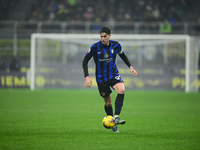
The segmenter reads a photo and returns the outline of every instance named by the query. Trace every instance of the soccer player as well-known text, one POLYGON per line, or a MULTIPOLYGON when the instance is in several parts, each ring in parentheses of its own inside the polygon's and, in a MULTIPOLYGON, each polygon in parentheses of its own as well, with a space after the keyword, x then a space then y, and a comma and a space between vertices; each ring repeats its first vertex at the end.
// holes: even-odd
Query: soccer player
POLYGON ((137 76, 137 72, 136 71, 131 65, 129 60, 125 54, 119 42, 112 40, 110 40, 111 34, 111 30, 107 27, 103 27, 100 31, 100 38, 101 40, 91 46, 89 50, 86 54, 83 60, 82 65, 84 73, 85 81, 85 86, 89 89, 92 85, 92 81, 89 76, 88 69, 88 63, 92 56, 93 57, 96 67, 96 80, 98 87, 99 92, 101 96, 104 100, 105 104, 104 108, 107 115, 109 115, 113 116, 113 112, 111 96, 110 95, 112 91, 111 91, 110 87, 112 87, 118 94, 115 101, 115 113, 114 117, 115 119, 116 125, 113 129, 112 127, 113 132, 119 132, 118 128, 117 127, 118 124, 125 124, 126 122, 125 120, 121 120, 119 117, 123 104, 125 91, 125 88, 123 80, 119 73, 115 62, 117 54, 119 55, 124 62, 129 68, 131 73, 136 76, 137 76))

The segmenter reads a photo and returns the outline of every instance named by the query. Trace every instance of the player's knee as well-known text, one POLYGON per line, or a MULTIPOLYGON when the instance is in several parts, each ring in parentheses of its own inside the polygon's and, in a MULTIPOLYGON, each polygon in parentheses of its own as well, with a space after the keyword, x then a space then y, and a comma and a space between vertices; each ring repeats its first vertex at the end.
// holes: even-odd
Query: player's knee
POLYGON ((125 92, 125 88, 121 88, 118 90, 118 94, 124 94, 125 92))
POLYGON ((112 102, 108 100, 109 101, 105 101, 105 105, 108 107, 111 107, 112 106, 112 102))
POLYGON ((112 103, 107 103, 106 105, 107 107, 111 107, 112 105, 112 103))
POLYGON ((112 102, 110 98, 109 97, 105 97, 107 98, 104 98, 105 104, 107 107, 111 107, 112 106, 112 102))

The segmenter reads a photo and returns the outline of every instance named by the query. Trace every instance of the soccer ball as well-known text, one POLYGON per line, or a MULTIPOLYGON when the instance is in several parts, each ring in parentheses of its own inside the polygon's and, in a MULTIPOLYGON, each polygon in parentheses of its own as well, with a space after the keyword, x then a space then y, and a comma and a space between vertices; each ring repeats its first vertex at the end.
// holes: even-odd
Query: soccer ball
POLYGON ((107 129, 111 129, 112 128, 115 126, 115 121, 113 117, 109 115, 107 116, 105 116, 102 121, 103 126, 107 129))

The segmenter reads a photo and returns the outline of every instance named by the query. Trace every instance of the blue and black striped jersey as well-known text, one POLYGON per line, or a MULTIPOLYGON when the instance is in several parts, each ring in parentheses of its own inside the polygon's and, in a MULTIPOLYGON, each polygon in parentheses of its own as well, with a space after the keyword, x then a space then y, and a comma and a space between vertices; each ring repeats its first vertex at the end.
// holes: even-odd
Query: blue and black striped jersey
POLYGON ((119 73, 115 62, 117 54, 119 54, 119 55, 123 53, 123 50, 119 42, 112 40, 110 40, 109 45, 110 46, 104 46, 101 41, 98 42, 92 45, 86 55, 89 62, 92 56, 93 57, 96 67, 96 79, 97 83, 103 83, 114 77, 119 75, 119 73))

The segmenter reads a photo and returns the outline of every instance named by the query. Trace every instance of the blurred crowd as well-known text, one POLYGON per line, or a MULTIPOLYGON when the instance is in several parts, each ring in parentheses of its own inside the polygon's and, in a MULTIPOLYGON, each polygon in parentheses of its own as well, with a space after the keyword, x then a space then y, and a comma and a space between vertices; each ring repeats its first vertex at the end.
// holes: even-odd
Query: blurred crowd
POLYGON ((34 0, 31 7, 30 12, 22 19, 25 21, 97 21, 95 22, 102 21, 123 21, 150 22, 168 20, 172 24, 176 22, 181 22, 184 14, 187 9, 187 3, 183 0, 122 0, 64 0, 34 0))
POLYGON ((16 1, 14 0, 0 0, 0 20, 2 20, 6 18, 7 17, 8 17, 9 12, 14 8, 15 4, 16 1))
POLYGON ((11 60, 9 60, 11 61, 6 63, 2 57, 0 53, 0 72, 6 71, 8 67, 9 71, 9 72, 18 71, 20 71, 21 65, 20 60, 18 55, 14 56, 12 56, 11 60))

